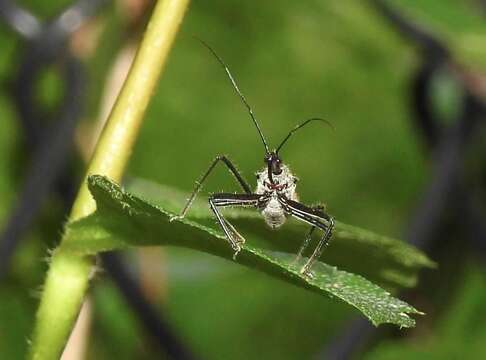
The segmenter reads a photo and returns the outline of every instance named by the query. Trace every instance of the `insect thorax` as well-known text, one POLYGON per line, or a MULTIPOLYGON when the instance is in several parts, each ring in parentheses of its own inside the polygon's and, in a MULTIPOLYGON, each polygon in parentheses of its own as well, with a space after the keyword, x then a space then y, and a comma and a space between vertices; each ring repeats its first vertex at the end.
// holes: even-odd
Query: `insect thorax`
POLYGON ((268 168, 266 167, 261 171, 256 173, 257 179, 257 186, 255 192, 257 194, 267 194, 270 198, 261 212, 267 224, 272 228, 279 228, 285 221, 287 215, 284 210, 278 199, 278 194, 284 195, 287 198, 296 201, 298 201, 296 190, 297 178, 294 176, 286 165, 282 165, 281 168, 282 172, 277 175, 272 175, 273 183, 270 180, 268 176, 268 168))

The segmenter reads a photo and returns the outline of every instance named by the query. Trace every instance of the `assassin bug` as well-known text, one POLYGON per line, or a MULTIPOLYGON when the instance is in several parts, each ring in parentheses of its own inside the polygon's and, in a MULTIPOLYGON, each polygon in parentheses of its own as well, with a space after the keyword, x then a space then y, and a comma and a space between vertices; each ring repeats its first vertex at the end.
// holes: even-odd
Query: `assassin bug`
POLYGON ((276 229, 285 223, 287 217, 292 216, 312 226, 297 255, 296 262, 301 258, 311 239, 312 232, 318 227, 323 233, 318 244, 311 255, 300 270, 302 274, 312 277, 311 268, 313 264, 320 256, 325 246, 329 243, 335 223, 333 218, 327 214, 321 206, 312 207, 301 204, 298 200, 296 189, 297 178, 292 174, 290 170, 282 161, 279 152, 283 146, 292 135, 296 131, 313 121, 322 121, 330 125, 326 120, 318 118, 311 118, 293 128, 274 151, 270 151, 262 131, 250 106, 238 86, 229 69, 220 57, 207 43, 198 39, 215 57, 224 69, 234 89, 246 107, 263 143, 265 150, 264 162, 265 166, 262 170, 256 173, 257 183, 256 189, 254 193, 230 160, 225 155, 218 155, 213 161, 196 185, 190 197, 179 215, 173 216, 171 220, 183 218, 186 214, 205 181, 218 162, 222 162, 236 178, 245 193, 216 193, 209 196, 209 205, 235 253, 234 258, 238 254, 245 239, 222 215, 218 208, 232 206, 253 207, 260 211, 265 221, 272 229, 276 229))

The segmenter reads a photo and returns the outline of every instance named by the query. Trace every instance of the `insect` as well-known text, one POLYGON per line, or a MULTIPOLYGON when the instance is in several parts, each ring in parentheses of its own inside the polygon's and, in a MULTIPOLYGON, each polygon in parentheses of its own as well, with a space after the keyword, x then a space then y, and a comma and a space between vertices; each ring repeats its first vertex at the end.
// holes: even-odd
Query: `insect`
POLYGON ((251 107, 240 90, 228 67, 212 48, 202 40, 198 39, 215 57, 224 69, 234 89, 247 109, 252 120, 259 134, 265 149, 264 168, 256 173, 257 185, 254 193, 230 160, 225 155, 218 155, 213 161, 208 169, 198 181, 190 197, 179 215, 173 216, 171 220, 183 218, 201 189, 204 182, 218 163, 223 163, 235 177, 244 192, 240 193, 216 193, 209 196, 209 205, 226 236, 234 252, 235 258, 246 239, 221 215, 220 208, 233 206, 252 207, 260 211, 265 221, 272 229, 276 229, 283 225, 289 215, 310 225, 311 227, 297 255, 296 262, 300 260, 311 239, 312 234, 316 228, 322 230, 322 235, 316 247, 311 255, 300 270, 301 274, 312 278, 311 268, 313 264, 320 256, 324 248, 330 241, 335 223, 333 218, 327 214, 321 206, 312 207, 301 204, 298 200, 296 189, 297 179, 282 161, 279 152, 290 137, 297 131, 313 121, 322 121, 330 125, 326 120, 319 118, 311 118, 293 128, 275 150, 271 151, 251 107))

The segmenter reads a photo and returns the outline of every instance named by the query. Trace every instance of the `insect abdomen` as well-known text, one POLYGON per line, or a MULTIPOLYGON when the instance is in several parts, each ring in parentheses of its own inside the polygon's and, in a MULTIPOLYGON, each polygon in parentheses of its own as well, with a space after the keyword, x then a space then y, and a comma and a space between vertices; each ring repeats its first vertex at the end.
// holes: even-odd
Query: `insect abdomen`
POLYGON ((264 209, 261 211, 266 223, 272 228, 275 229, 279 227, 284 224, 286 220, 285 213, 281 205, 277 199, 271 199, 268 203, 264 209))

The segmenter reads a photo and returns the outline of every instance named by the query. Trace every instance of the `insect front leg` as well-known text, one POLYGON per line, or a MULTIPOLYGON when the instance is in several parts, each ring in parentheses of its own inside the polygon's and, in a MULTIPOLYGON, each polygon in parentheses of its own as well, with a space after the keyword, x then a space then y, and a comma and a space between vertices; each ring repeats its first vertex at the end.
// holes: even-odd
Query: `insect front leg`
POLYGON ((315 226, 323 231, 323 234, 318 244, 309 258, 302 268, 300 272, 308 277, 312 277, 311 268, 315 261, 319 259, 325 246, 329 244, 332 235, 332 231, 335 225, 334 219, 323 211, 322 207, 312 208, 304 205, 295 201, 290 200, 282 196, 280 200, 285 209, 288 213, 296 218, 305 222, 313 226, 310 232, 297 256, 302 256, 303 251, 310 241, 310 236, 315 226))
MULTIPOLYGON (((312 235, 316 228, 316 226, 312 225, 303 243, 300 248, 295 260, 294 261, 295 264, 298 264, 300 261, 312 238, 312 235)), ((311 209, 323 211, 324 207, 320 205, 318 205, 311 209)))
POLYGON ((302 257, 304 252, 308 246, 311 240, 313 232, 314 232, 316 228, 315 226, 311 226, 311 227, 305 238, 303 243, 300 248, 298 253, 294 261, 294 264, 298 264, 300 261, 302 257))
POLYGON ((332 231, 335 225, 334 219, 328 216, 328 225, 320 241, 316 247, 313 253, 308 260, 301 270, 301 273, 311 277, 312 275, 310 271, 313 264, 316 260, 320 258, 323 250, 329 243, 332 235, 332 231))
POLYGON ((260 206, 262 195, 256 194, 242 194, 221 193, 217 194, 214 194, 209 197, 209 204, 211 209, 215 215, 217 220, 224 232, 234 252, 233 259, 234 259, 241 249, 241 246, 245 241, 244 237, 240 235, 234 227, 223 217, 218 208, 220 207, 233 206, 256 207, 260 206))
POLYGON ((196 181, 196 185, 192 193, 184 207, 179 215, 173 216, 170 219, 171 222, 172 220, 184 218, 187 212, 201 189, 203 184, 218 162, 222 162, 229 170, 233 174, 245 193, 250 194, 251 192, 250 187, 230 160, 226 156, 222 155, 218 155, 211 164, 208 169, 198 181, 196 181))

